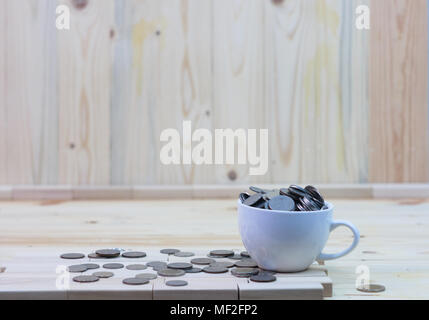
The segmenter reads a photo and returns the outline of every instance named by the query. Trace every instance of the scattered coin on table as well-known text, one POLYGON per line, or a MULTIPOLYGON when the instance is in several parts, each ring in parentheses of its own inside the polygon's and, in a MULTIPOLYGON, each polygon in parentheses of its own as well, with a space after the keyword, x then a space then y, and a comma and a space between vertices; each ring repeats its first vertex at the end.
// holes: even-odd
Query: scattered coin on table
POLYGON ((188 284, 188 282, 183 280, 170 280, 172 281, 168 281, 165 283, 167 286, 178 287, 183 286, 187 286, 188 284))
POLYGON ((159 251, 161 252, 159 253, 170 255, 172 255, 178 252, 180 252, 180 250, 176 249, 163 249, 159 251))
POLYGON ((174 255, 174 256, 179 257, 191 257, 195 255, 194 253, 190 252, 184 252, 178 251, 180 252, 176 252, 174 255))
POLYGON ((85 266, 88 270, 90 270, 99 269, 100 267, 100 265, 93 263, 86 263, 81 265, 85 266))
POLYGON ((215 274, 224 273, 228 272, 228 269, 224 267, 210 266, 203 268, 203 272, 215 274))
POLYGON ((89 255, 88 253, 88 258, 93 259, 104 259, 104 258, 95 253, 90 253, 89 255))
POLYGON ((122 280, 123 284, 130 285, 144 285, 149 283, 149 280, 143 278, 139 278, 136 277, 132 278, 127 278, 122 280))
POLYGON ((187 273, 198 273, 202 272, 202 268, 194 267, 192 268, 183 270, 187 273))
POLYGON ((156 274, 148 273, 140 273, 142 274, 138 274, 134 277, 139 278, 150 280, 153 280, 157 278, 157 275, 156 274))
POLYGON ((235 264, 233 262, 225 261, 218 261, 220 262, 215 262, 211 264, 210 263, 210 267, 217 267, 230 268, 234 267, 235 264))
POLYGON ((234 256, 229 256, 228 259, 237 260, 239 260, 244 259, 242 258, 244 257, 239 254, 234 254, 234 256))
POLYGON ((239 268, 257 268, 258 266, 256 262, 255 261, 248 258, 241 260, 235 262, 235 266, 239 268))
POLYGON ((191 260, 192 265, 193 264, 202 265, 209 265, 216 262, 216 260, 209 258, 195 258, 191 260))
POLYGON ((271 282, 276 281, 276 277, 273 275, 266 273, 258 273, 258 274, 250 276, 250 280, 254 282, 271 282))
POLYGON ((63 259, 67 259, 72 260, 85 258, 85 255, 80 253, 66 253, 59 256, 63 259))
POLYGON ((245 205, 268 210, 285 211, 298 211, 305 212, 325 210, 327 209, 324 199, 318 190, 313 186, 307 186, 304 188, 296 185, 292 185, 288 188, 284 188, 272 190, 266 190, 255 187, 250 187, 250 190, 256 193, 245 198, 241 193, 239 197, 240 201, 245 205))
POLYGON ((146 257, 146 253, 144 252, 140 252, 134 251, 136 252, 126 252, 122 253, 122 257, 127 258, 142 258, 146 257))
POLYGON ((184 270, 187 269, 191 269, 193 267, 192 264, 188 263, 183 263, 179 262, 177 263, 171 263, 167 265, 168 268, 173 269, 180 269, 184 270))
POLYGON ((163 270, 159 270, 158 273, 159 276, 170 277, 177 277, 185 275, 185 271, 180 269, 161 269, 163 270))
POLYGON ((127 265, 126 268, 128 270, 136 271, 143 270, 147 269, 147 266, 143 264, 130 264, 132 265, 127 265))
POLYGON ((120 255, 120 251, 116 249, 100 249, 102 250, 97 250, 95 253, 99 256, 105 258, 114 258, 119 256, 120 255))
POLYGON ((110 272, 95 272, 91 275, 98 277, 99 278, 107 279, 105 278, 110 278, 114 276, 114 273, 110 272))
POLYGON ((120 263, 108 263, 103 265, 103 268, 108 269, 120 269, 124 268, 124 265, 120 263))
POLYGON ((84 265, 72 265, 67 268, 68 272, 73 273, 81 273, 86 271, 89 269, 84 265))
POLYGON ((162 261, 152 261, 145 264, 149 267, 156 268, 162 267, 165 268, 167 267, 167 263, 162 261))
POLYGON ((91 275, 80 275, 82 276, 77 276, 73 278, 73 281, 81 283, 88 283, 95 282, 99 281, 99 277, 91 275))
POLYGON ((357 287, 357 290, 362 292, 369 293, 376 293, 383 292, 386 290, 385 286, 377 284, 371 284, 368 286, 357 287))
POLYGON ((232 256, 234 255, 234 251, 230 250, 213 250, 212 252, 211 250, 209 254, 212 256, 219 257, 227 257, 232 256))
POLYGON ((239 254, 243 257, 250 258, 250 256, 248 252, 246 251, 244 251, 239 254))
POLYGON ((255 275, 259 273, 259 270, 255 268, 235 268, 231 270, 231 274, 237 277, 243 277, 247 278, 253 275, 255 275))

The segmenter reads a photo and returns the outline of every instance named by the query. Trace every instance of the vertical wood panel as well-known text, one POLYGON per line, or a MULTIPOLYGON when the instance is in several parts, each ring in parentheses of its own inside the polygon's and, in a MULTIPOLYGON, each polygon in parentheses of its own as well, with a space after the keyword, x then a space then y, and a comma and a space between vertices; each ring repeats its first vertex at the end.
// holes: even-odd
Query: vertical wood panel
POLYGON ((60 72, 59 87, 59 129, 59 177, 60 183, 69 184, 110 184, 110 100, 112 49, 111 29, 114 22, 113 15, 114 11, 113 0, 92 0, 83 8, 76 8, 71 1, 64 1, 71 9, 71 31, 58 31, 59 45, 59 68, 60 72))
POLYGON ((0 184, 160 184, 290 182, 429 182, 428 43, 428 0, 287 0, 283 1, 255 0, 92 0, 83 8, 75 8, 72 0, 18 0, 0 1, 0 184), (252 128, 268 128, 270 133, 270 164, 267 176, 249 177, 248 165, 200 166, 191 165, 165 166, 160 163, 160 133, 167 128, 177 128, 182 135, 182 120, 192 120, 193 129, 252 128), (72 10, 71 31, 56 31, 55 26, 55 6, 60 3, 66 3, 72 10), (369 4, 371 9, 371 31, 357 30, 355 26, 355 8, 361 4, 369 4))
POLYGON ((370 67, 370 99, 371 105, 370 114, 371 118, 370 145, 371 149, 369 174, 371 182, 427 182, 429 178, 428 137, 428 49, 427 0, 408 1, 404 0, 372 0, 371 4, 372 16, 370 67))
POLYGON ((192 120, 193 129, 201 127, 211 129, 211 0, 164 0, 162 1, 129 1, 117 4, 116 20, 118 25, 119 35, 115 51, 115 79, 124 79, 114 84, 112 110, 126 125, 113 127, 112 137, 113 141, 113 153, 112 174, 115 183, 134 184, 176 184, 212 181, 210 168, 206 166, 183 165, 163 166, 159 158, 161 146, 160 135, 163 129, 176 128, 182 135, 182 120, 192 120))
MULTIPOLYGON (((266 19, 266 70, 267 105, 270 115, 272 142, 271 146, 273 163, 272 178, 274 182, 292 181, 335 182, 357 181, 359 176, 359 165, 351 165, 350 160, 354 157, 361 157, 349 143, 360 143, 360 138, 350 126, 352 105, 343 105, 346 101, 341 99, 341 90, 351 90, 340 86, 340 59, 347 59, 340 50, 341 20, 341 1, 331 0, 291 0, 278 4, 268 3, 266 19), (350 137, 357 138, 358 142, 345 140, 350 137)), ((344 36, 351 37, 351 32, 344 36)), ((359 109, 354 113, 359 115, 359 109)), ((352 41, 345 44, 350 46, 352 41)), ((358 121, 362 121, 360 115, 358 121)))
POLYGON ((342 123, 344 135, 345 162, 346 182, 367 182, 368 178, 368 163, 369 105, 369 72, 368 68, 369 58, 369 44, 370 30, 359 30, 356 26, 356 8, 361 5, 367 5, 369 8, 369 0, 353 0, 349 1, 341 1, 341 21, 340 44, 340 79, 341 91, 342 123))
MULTIPOLYGON (((214 124, 216 129, 255 129, 266 128, 266 111, 264 107, 264 26, 264 1, 252 0, 218 0, 213 2, 213 71, 214 124)), ((253 181, 269 181, 269 173, 265 176, 249 176, 249 165, 222 165, 216 168, 216 183, 231 183, 231 177, 237 176, 235 182, 242 183, 253 181)))
POLYGON ((0 183, 17 184, 55 184, 57 180, 57 152, 58 148, 57 139, 57 132, 58 122, 56 81, 57 82, 55 11, 56 0, 44 0, 38 1, 24 0, 16 1, 2 1, 0 6, 3 17, 1 21, 1 33, 2 45, 0 50, 2 77, 0 88, 0 111, 2 116, 0 128, 1 141, 0 146, 0 183))

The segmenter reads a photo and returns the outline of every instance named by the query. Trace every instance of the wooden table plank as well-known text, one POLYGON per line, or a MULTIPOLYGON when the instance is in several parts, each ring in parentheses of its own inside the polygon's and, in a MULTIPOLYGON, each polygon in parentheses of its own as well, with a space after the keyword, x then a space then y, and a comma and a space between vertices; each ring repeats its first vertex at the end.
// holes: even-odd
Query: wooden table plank
MULTIPOLYGON (((40 261, 53 261, 60 253, 79 251, 87 252, 102 247, 116 247, 139 250, 158 250, 164 247, 177 247, 182 250, 198 252, 222 248, 241 249, 242 245, 238 232, 235 200, 191 200, 171 201, 150 201, 59 202, 48 205, 43 202, 0 202, 0 266, 15 268, 16 264, 25 265, 30 255, 33 266, 39 268, 40 261)), ((358 248, 349 255, 339 260, 327 261, 325 266, 334 284, 332 299, 420 299, 427 298, 429 290, 429 251, 427 247, 427 236, 429 232, 429 200, 334 200, 335 208, 334 218, 350 220, 360 229, 362 237, 358 248), (377 294, 367 294, 356 291, 357 269, 360 265, 369 267, 371 280, 386 286, 387 291, 377 294)), ((343 249, 353 240, 348 230, 338 229, 331 236, 326 251, 333 252, 343 249)), ((25 273, 25 269, 15 269, 14 276, 25 273)), ((10 269, 0 275, 0 279, 5 280, 10 269)))

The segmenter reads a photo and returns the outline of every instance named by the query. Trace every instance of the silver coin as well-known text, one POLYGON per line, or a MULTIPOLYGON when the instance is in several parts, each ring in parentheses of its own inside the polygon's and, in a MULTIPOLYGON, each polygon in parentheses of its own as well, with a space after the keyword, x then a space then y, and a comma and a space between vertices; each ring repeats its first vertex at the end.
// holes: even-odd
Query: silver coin
POLYGON ((187 273, 198 273, 202 272, 202 268, 200 268, 192 267, 194 268, 183 270, 187 273))
POLYGON ((98 256, 106 258, 111 258, 118 257, 120 255, 120 251, 116 249, 100 249, 102 250, 98 250, 95 252, 98 256))
POLYGON ((95 282, 99 281, 99 277, 88 275, 80 275, 82 276, 77 276, 73 278, 73 281, 81 283, 86 283, 95 282))
POLYGON ((147 269, 147 266, 143 264, 130 264, 132 265, 127 265, 126 268, 128 270, 138 271, 139 270, 143 270, 147 269))
POLYGON ((85 257, 85 255, 80 253, 66 253, 59 256, 63 259, 69 259, 73 260, 77 259, 81 259, 85 257))
POLYGON ((67 268, 68 272, 73 273, 81 273, 87 271, 88 269, 85 265, 81 264, 83 265, 72 265, 67 268))
POLYGON ((162 261, 153 261, 146 263, 146 266, 154 268, 155 267, 162 267, 166 268, 167 267, 167 263, 162 261))
POLYGON ((124 265, 120 263, 108 263, 103 265, 103 268, 108 269, 120 269, 124 268, 124 265))
POLYGON ((191 262, 192 264, 203 265, 209 265, 216 262, 216 260, 209 258, 194 258, 196 259, 192 259, 191 262))
POLYGON ((148 284, 149 282, 149 280, 141 278, 133 277, 135 278, 127 278, 122 280, 123 284, 130 285, 141 285, 148 284))
POLYGON ((209 265, 212 267, 217 267, 230 268, 234 267, 235 264, 233 262, 225 261, 221 261, 219 262, 215 262, 209 265))
POLYGON ((185 271, 180 269, 161 269, 163 270, 159 270, 158 273, 159 276, 170 277, 177 277, 185 275, 185 271))
POLYGON ((99 278, 110 278, 114 276, 115 275, 111 272, 95 272, 91 275, 98 277, 99 278))
POLYGON ((250 259, 244 259, 235 262, 235 266, 239 268, 257 268, 258 266, 258 264, 254 261, 250 259))
POLYGON ((88 258, 93 259, 104 259, 104 258, 95 253, 90 253, 89 255, 88 253, 88 258))
POLYGON ((203 272, 215 274, 224 273, 228 272, 228 269, 224 267, 219 267, 213 266, 215 267, 209 266, 204 268, 203 267, 203 272))
POLYGON ((259 270, 255 268, 235 268, 231 270, 231 274, 237 277, 245 277, 245 278, 258 274, 259 270))
POLYGON ((89 270, 99 269, 100 267, 100 265, 92 263, 86 263, 84 264, 81 265, 88 267, 86 268, 89 270))
POLYGON ((180 252, 180 250, 176 249, 162 249, 160 252, 160 253, 165 254, 171 255, 174 254, 178 252, 180 252))
POLYGON ((239 254, 243 257, 250 258, 250 256, 248 252, 246 251, 244 251, 239 254))
POLYGON ((262 189, 258 187, 253 186, 252 185, 249 189, 254 192, 257 193, 264 194, 269 192, 273 190, 262 189))
POLYGON ((252 275, 250 278, 251 281, 256 282, 271 282, 276 281, 276 277, 273 275, 266 273, 260 273, 256 275, 252 275))
POLYGON ((377 284, 371 284, 368 286, 364 286, 356 288, 359 291, 367 293, 376 293, 383 292, 386 290, 385 286, 377 284))
POLYGON ((295 201, 291 198, 287 196, 282 195, 269 199, 268 205, 269 209, 273 210, 282 211, 294 211, 295 209, 295 201))
POLYGON ((247 193, 241 193, 239 196, 239 198, 242 204, 248 197, 249 199, 250 195, 247 193))
POLYGON ((180 269, 184 270, 187 269, 191 269, 193 267, 192 264, 188 263, 182 263, 178 262, 180 263, 171 263, 167 265, 168 268, 173 269, 180 269))
POLYGON ((142 274, 138 274, 134 277, 139 278, 150 280, 153 280, 157 278, 157 275, 156 274, 148 273, 140 273, 142 274))
POLYGON ((253 207, 254 206, 258 206, 263 200, 263 198, 261 194, 255 194, 251 196, 244 201, 243 204, 244 205, 253 207))
POLYGON ((265 274, 276 275, 277 273, 278 272, 272 271, 261 269, 259 269, 259 274, 265 274))
POLYGON ((174 256, 179 257, 191 257, 195 255, 194 253, 190 252, 183 252, 179 251, 181 252, 176 252, 174 255, 174 256))
POLYGON ((234 254, 234 252, 230 250, 212 250, 214 251, 210 251, 210 255, 212 256, 225 257, 233 256, 234 254))
POLYGON ((146 257, 146 253, 144 252, 124 252, 123 254, 122 252, 122 257, 127 258, 142 258, 146 257))
POLYGON ((240 260, 243 259, 243 256, 239 255, 241 254, 236 254, 233 256, 229 256, 228 259, 236 260, 240 260))
POLYGON ((152 269, 153 271, 157 271, 162 270, 168 268, 165 266, 160 266, 162 265, 154 267, 152 269))
POLYGON ((184 286, 188 285, 188 282, 183 280, 170 280, 172 281, 167 281, 165 284, 168 286, 177 287, 184 286))

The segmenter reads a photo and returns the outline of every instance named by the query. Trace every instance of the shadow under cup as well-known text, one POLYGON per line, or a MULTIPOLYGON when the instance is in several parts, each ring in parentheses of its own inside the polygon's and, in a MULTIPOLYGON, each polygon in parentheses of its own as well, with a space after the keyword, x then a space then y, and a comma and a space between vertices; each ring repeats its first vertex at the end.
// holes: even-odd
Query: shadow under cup
POLYGON ((238 201, 239 229, 244 246, 254 260, 258 263, 259 267, 267 270, 279 272, 297 272, 306 270, 316 259, 325 260, 335 259, 344 256, 355 248, 359 240, 359 232, 355 226, 346 221, 333 221, 333 204, 326 202, 328 209, 314 212, 293 212, 275 211, 250 207, 245 205, 238 201), (351 229, 355 237, 353 243, 348 249, 336 254, 321 254, 329 237, 330 232, 339 226, 345 226, 351 229))

